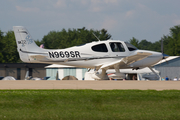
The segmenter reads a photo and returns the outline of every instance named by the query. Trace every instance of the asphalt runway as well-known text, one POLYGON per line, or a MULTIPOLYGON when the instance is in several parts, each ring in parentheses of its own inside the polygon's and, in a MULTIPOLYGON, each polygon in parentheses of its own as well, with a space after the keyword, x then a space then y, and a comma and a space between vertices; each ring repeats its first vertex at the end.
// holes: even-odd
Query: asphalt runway
POLYGON ((99 81, 85 81, 67 80, 48 80, 50 81, 42 80, 37 81, 33 80, 18 80, 14 81, 10 80, 1 80, 0 83, 0 89, 8 89, 6 90, 15 89, 84 89, 103 90, 111 90, 118 89, 125 90, 129 89, 146 90, 150 89, 151 90, 180 90, 180 81, 109 81, 105 80, 99 81))

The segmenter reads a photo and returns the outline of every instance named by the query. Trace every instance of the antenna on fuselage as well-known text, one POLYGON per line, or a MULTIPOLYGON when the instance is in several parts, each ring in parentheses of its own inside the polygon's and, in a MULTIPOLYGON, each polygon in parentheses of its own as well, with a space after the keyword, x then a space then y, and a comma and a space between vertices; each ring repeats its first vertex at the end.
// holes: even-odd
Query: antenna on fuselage
POLYGON ((100 40, 93 32, 92 34, 100 41, 100 40))

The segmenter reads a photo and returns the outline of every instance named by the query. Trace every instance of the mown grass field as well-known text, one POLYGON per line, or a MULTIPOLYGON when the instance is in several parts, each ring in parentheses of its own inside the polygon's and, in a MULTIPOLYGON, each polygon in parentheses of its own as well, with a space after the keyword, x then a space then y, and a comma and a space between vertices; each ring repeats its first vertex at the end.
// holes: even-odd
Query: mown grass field
POLYGON ((0 119, 4 119, 29 120, 57 120, 61 119, 78 120, 87 120, 98 119, 107 120, 111 119, 116 120, 122 119, 137 120, 180 120, 180 91, 176 90, 166 90, 162 91, 148 90, 0 90, 0 119))

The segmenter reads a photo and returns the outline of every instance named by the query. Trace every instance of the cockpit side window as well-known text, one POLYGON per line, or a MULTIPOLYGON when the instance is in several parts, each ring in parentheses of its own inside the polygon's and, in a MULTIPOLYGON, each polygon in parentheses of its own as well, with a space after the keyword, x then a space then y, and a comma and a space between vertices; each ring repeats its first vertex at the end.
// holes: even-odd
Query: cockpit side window
POLYGON ((124 46, 120 43, 118 42, 111 42, 110 45, 112 51, 115 52, 125 52, 124 46))
POLYGON ((103 43, 104 44, 100 44, 93 46, 92 45, 92 50, 96 52, 108 52, 108 50, 105 44, 103 43))
POLYGON ((126 45, 130 52, 131 51, 137 50, 137 48, 131 44, 127 42, 125 42, 126 45))

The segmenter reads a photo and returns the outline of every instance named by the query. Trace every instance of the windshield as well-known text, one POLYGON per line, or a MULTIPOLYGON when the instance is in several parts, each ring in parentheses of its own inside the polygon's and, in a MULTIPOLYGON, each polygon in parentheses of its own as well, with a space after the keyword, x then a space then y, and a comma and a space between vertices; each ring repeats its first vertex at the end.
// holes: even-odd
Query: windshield
POLYGON ((127 42, 125 42, 126 46, 128 47, 129 51, 133 51, 138 49, 137 48, 131 44, 127 42))

